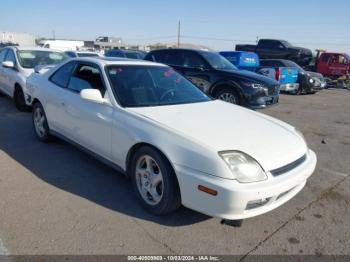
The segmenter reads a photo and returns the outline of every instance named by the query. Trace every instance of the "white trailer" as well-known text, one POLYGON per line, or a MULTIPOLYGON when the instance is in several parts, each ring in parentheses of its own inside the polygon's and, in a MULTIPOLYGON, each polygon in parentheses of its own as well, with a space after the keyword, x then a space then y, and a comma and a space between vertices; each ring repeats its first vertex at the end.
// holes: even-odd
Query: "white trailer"
POLYGON ((45 48, 49 48, 62 51, 76 51, 84 47, 84 41, 66 40, 47 40, 42 42, 42 46, 45 48))

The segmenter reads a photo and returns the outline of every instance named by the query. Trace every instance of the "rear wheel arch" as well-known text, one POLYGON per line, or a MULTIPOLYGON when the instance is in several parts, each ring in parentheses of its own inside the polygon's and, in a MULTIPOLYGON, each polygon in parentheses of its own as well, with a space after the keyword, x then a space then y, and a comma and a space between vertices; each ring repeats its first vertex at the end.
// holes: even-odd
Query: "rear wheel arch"
POLYGON ((15 105, 18 110, 23 112, 27 112, 31 111, 31 107, 27 106, 23 88, 22 85, 17 82, 16 82, 14 86, 13 96, 12 97, 14 101, 15 105))

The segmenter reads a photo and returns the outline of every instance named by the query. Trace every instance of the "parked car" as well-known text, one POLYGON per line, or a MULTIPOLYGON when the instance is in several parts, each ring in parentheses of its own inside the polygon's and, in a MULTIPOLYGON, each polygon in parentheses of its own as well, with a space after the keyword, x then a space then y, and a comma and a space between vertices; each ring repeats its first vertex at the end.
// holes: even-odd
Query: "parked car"
POLYGON ((312 58, 312 51, 308 49, 300 47, 296 47, 284 40, 266 39, 260 39, 257 45, 236 45, 236 51, 248 51, 257 53, 261 59, 282 59, 291 60, 302 66, 307 65, 311 62, 312 58))
POLYGON ((13 46, 0 49, 0 92, 1 92, 13 98, 15 104, 18 110, 23 111, 28 111, 27 100, 28 98, 26 88, 26 80, 29 75, 33 73, 36 66, 42 66, 50 64, 57 64, 67 59, 67 56, 61 52, 43 48, 13 46))
POLYGON ((219 53, 233 64, 239 69, 243 70, 247 70, 258 73, 276 80, 280 83, 280 91, 287 92, 294 92, 299 89, 299 84, 297 83, 298 77, 298 69, 291 67, 268 67, 260 65, 260 60, 257 54, 252 52, 236 51, 224 51, 219 53))
POLYGON ((188 49, 161 49, 152 51, 146 55, 145 60, 154 61, 169 65, 192 82, 199 88, 212 97, 231 103, 253 108, 261 108, 269 105, 278 103, 279 95, 279 86, 278 82, 264 76, 252 72, 239 70, 226 59, 217 53, 205 51, 188 49))
POLYGON ((0 42, 0 48, 2 48, 10 46, 18 46, 18 44, 10 42, 0 42))
POLYGON ((90 51, 66 51, 65 54, 70 57, 72 58, 83 57, 96 57, 101 56, 98 53, 90 51))
POLYGON ((316 72, 308 71, 306 72, 311 76, 314 81, 314 86, 321 89, 325 89, 328 88, 328 84, 326 78, 321 74, 316 72))
POLYGON ((109 49, 111 50, 106 50, 104 55, 107 57, 119 57, 133 59, 137 59, 141 60, 144 59, 145 55, 145 52, 133 50, 117 49, 109 49))
POLYGON ((118 60, 104 58, 79 58, 69 61, 41 75, 35 73, 27 80, 33 91, 33 124, 36 137, 43 142, 49 142, 53 135, 74 143, 131 178, 136 195, 142 205, 151 212, 158 215, 172 212, 182 204, 187 207, 211 216, 233 220, 249 218, 271 211, 291 199, 304 187, 316 164, 316 154, 308 148, 301 133, 290 125, 268 116, 217 100, 212 100, 189 81, 168 66, 144 61, 118 60))
POLYGON ((285 67, 294 68, 298 70, 298 78, 299 88, 293 92, 296 94, 309 94, 314 93, 322 89, 323 89, 323 87, 315 85, 315 81, 312 76, 310 72, 304 70, 304 69, 294 62, 289 60, 277 59, 265 59, 260 61, 261 65, 264 66, 277 68, 280 67, 285 67))

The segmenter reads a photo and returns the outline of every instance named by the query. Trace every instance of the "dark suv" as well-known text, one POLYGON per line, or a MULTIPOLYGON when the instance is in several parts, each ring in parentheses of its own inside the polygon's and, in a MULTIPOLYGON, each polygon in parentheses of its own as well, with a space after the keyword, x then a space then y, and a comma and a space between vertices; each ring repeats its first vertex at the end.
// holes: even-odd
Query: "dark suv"
POLYGON ((145 60, 153 61, 166 64, 172 67, 192 82, 203 91, 214 98, 217 98, 232 103, 254 108, 259 108, 278 103, 279 95, 279 83, 272 79, 252 72, 239 70, 227 60, 217 53, 205 51, 188 49, 162 49, 151 51, 146 55, 145 60))

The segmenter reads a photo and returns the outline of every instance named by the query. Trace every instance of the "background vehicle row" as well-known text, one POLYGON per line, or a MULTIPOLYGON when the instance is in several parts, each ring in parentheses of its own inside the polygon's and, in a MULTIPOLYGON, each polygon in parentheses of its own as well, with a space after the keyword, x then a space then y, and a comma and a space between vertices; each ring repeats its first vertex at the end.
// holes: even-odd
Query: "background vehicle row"
POLYGON ((278 103, 279 95, 279 83, 273 79, 251 72, 239 70, 227 60, 219 54, 212 52, 188 49, 164 49, 160 50, 155 50, 150 52, 146 55, 145 60, 153 61, 163 63, 169 65, 188 79, 203 91, 213 97, 232 103, 254 108, 259 108, 278 103))

